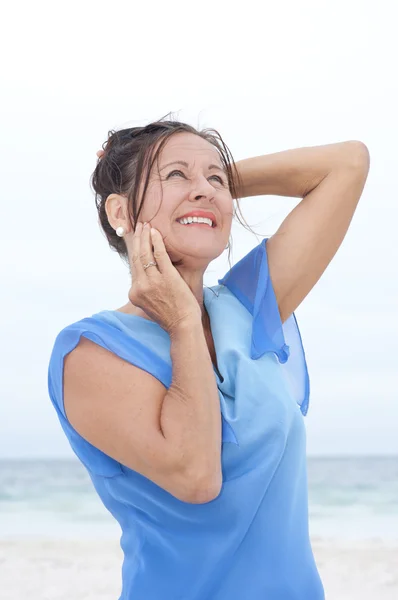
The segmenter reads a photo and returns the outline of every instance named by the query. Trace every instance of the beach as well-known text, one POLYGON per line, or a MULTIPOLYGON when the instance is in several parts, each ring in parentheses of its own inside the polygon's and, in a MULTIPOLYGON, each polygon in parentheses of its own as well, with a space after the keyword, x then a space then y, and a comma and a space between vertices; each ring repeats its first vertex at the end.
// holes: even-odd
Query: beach
MULTIPOLYGON (((0 545, 1 596, 2 600, 93 600, 118 600, 121 587, 121 573, 122 553, 117 540, 56 540, 35 538, 31 539, 3 541, 0 545)), ((313 550, 324 585, 327 600, 396 600, 398 596, 398 544, 388 544, 377 540, 337 544, 333 541, 313 541, 313 550)))

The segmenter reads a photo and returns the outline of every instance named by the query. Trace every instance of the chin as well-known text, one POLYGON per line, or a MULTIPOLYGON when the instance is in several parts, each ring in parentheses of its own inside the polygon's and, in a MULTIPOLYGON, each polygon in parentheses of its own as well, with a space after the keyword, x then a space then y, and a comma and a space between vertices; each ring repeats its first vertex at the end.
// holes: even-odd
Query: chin
POLYGON ((172 262, 177 262, 182 261, 181 264, 188 265, 192 265, 192 267, 205 267, 213 260, 220 256, 225 249, 226 243, 220 247, 218 245, 212 245, 212 247, 190 244, 184 244, 184 247, 174 247, 171 249, 166 248, 172 262))
POLYGON ((188 228, 184 231, 183 227, 179 230, 177 236, 175 231, 169 231, 169 233, 164 239, 165 246, 172 262, 176 263, 182 260, 184 265, 190 263, 194 269, 196 266, 205 267, 213 260, 222 255, 226 248, 229 238, 226 237, 225 228, 219 228, 214 231, 200 231, 196 228, 189 232, 189 226, 183 226, 188 228), (183 230, 183 235, 180 234, 183 230))

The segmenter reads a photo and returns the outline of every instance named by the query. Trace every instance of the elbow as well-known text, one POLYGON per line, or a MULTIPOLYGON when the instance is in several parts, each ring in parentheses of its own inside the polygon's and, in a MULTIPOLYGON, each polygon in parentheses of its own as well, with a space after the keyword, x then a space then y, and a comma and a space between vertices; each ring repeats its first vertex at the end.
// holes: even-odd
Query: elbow
POLYGON ((369 151, 367 147, 363 142, 356 140, 346 142, 346 163, 351 167, 368 172, 370 167, 370 155, 369 151))
POLYGON ((185 497, 184 501, 191 504, 205 504, 210 502, 216 499, 221 493, 222 483, 215 485, 204 485, 200 487, 196 487, 192 488, 189 494, 185 497))
POLYGON ((200 477, 192 478, 186 482, 183 492, 179 495, 179 499, 186 503, 195 504, 204 504, 213 501, 220 495, 222 487, 222 473, 216 476, 198 478, 200 477))

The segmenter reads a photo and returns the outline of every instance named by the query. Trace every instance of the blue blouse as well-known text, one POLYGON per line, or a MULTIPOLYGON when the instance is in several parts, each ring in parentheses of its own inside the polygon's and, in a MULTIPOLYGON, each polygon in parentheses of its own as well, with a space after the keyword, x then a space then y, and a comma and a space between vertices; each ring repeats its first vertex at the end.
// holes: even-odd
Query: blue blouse
POLYGON ((150 480, 107 455, 80 436, 67 419, 63 402, 63 360, 83 336, 150 373, 168 388, 172 380, 169 334, 156 323, 140 317, 110 310, 105 310, 67 326, 57 336, 49 364, 49 394, 72 449, 86 468, 104 505, 117 520, 122 528, 121 547, 124 553, 121 600, 324 600, 324 591, 316 566, 309 537, 306 462, 306 437, 303 416, 308 410, 309 382, 305 356, 296 320, 293 314, 282 326, 269 272, 265 239, 237 264, 213 288, 204 288, 204 302, 209 315, 220 375, 214 370, 219 396, 222 419, 222 447, 221 452, 223 483, 218 497, 204 504, 192 504, 181 501, 150 480))

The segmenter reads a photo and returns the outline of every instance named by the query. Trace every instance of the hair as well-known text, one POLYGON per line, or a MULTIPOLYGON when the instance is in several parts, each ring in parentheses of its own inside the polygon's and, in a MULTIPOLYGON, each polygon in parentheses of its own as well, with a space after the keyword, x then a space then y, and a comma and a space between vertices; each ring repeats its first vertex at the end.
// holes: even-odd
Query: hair
MULTIPOLYGON (((159 120, 152 122, 145 126, 109 131, 107 140, 102 146, 104 152, 99 159, 90 180, 92 188, 95 193, 95 201, 101 227, 111 248, 118 253, 122 260, 129 266, 129 259, 126 245, 124 239, 118 236, 108 220, 105 208, 106 200, 110 194, 115 193, 127 196, 129 216, 133 224, 134 229, 143 207, 152 169, 168 139, 175 134, 185 132, 199 136, 213 145, 217 150, 226 173, 230 190, 239 212, 238 221, 248 230, 254 234, 242 215, 238 199, 238 191, 240 187, 240 178, 232 154, 217 130, 210 128, 199 130, 188 124, 167 118, 168 115, 159 120), (142 191, 140 203, 138 197, 141 187, 142 191)), ((231 268, 231 261, 232 235, 228 244, 228 260, 231 268)))

